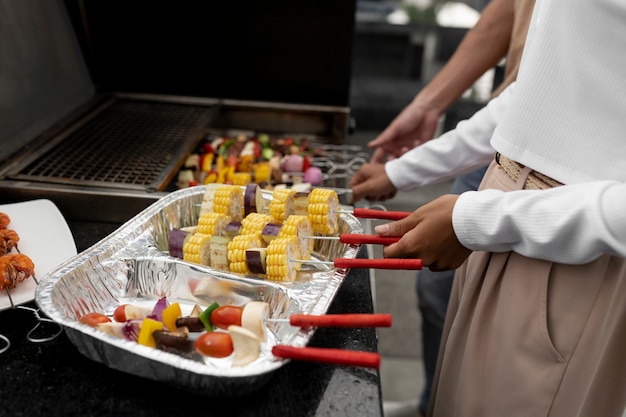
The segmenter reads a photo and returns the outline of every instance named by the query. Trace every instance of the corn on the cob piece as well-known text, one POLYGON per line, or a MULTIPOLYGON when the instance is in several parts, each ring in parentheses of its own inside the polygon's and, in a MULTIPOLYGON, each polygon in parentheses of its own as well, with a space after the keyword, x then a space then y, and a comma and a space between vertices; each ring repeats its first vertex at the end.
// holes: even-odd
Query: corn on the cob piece
POLYGON ((242 188, 240 186, 230 185, 223 185, 215 191, 213 203, 213 212, 224 214, 230 217, 234 221, 241 221, 244 213, 244 196, 242 188))
POLYGON ((201 214, 198 220, 198 227, 197 231, 204 234, 211 235, 221 235, 223 231, 226 226, 231 220, 229 216, 225 214, 213 212, 208 212, 201 214))
POLYGON ((206 265, 210 265, 210 239, 211 235, 198 232, 195 232, 183 246, 183 260, 199 264, 206 265))
POLYGON ((273 218, 271 215, 262 213, 249 213, 241 222, 241 229, 240 234, 254 234, 261 233, 266 224, 272 222, 273 218))
POLYGON ((314 188, 309 195, 308 215, 314 231, 323 234, 334 234, 338 232, 339 226, 339 200, 337 194, 334 190, 321 188, 314 188))
POLYGON ((293 259, 297 250, 297 240, 294 235, 289 237, 277 238, 271 241, 267 248, 266 261, 266 275, 268 280, 291 282, 295 280, 297 275, 297 271, 295 267, 298 262, 292 262, 289 260, 293 259))
POLYGON ((240 172, 233 174, 232 180, 234 185, 244 186, 251 182, 252 181, 252 177, 250 173, 244 172, 240 172))
POLYGON ((294 212, 294 196, 296 193, 295 189, 275 189, 272 194, 272 198, 269 204, 269 213, 274 218, 274 222, 281 223, 294 212))
POLYGON ((231 272, 246 274, 250 272, 247 265, 246 256, 246 250, 252 248, 259 248, 265 246, 260 233, 255 234, 239 235, 233 238, 228 245, 228 254, 229 268, 231 272))
MULTIPOLYGON (((313 250, 314 240, 310 238, 303 238, 300 236, 307 236, 309 237, 313 235, 313 231, 311 222, 308 216, 302 215, 290 215, 285 221, 281 227, 279 232, 277 238, 295 236, 297 240, 296 252, 295 256, 299 259, 310 259, 313 250)), ((302 264, 296 261, 295 266, 298 271, 302 264)))

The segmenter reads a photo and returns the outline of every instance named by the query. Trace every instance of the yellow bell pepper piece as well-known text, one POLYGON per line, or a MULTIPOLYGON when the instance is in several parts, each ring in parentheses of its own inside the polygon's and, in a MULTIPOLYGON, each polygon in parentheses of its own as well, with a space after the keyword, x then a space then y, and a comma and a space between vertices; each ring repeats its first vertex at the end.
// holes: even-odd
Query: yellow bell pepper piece
POLYGON ((177 327, 176 326, 176 320, 183 315, 179 303, 175 302, 170 305, 164 309, 162 313, 162 317, 163 323, 167 329, 171 331, 175 331, 177 327))
POLYGON ((164 326, 162 322, 149 318, 145 318, 142 323, 140 332, 138 338, 138 342, 139 344, 151 347, 156 347, 156 343, 153 337, 153 332, 157 330, 162 330, 164 326))

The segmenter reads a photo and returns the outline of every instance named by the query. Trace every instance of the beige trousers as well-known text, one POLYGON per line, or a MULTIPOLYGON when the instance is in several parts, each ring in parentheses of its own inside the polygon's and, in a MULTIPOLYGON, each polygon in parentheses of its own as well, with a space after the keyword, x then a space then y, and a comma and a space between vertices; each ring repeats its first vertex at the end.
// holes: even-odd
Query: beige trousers
MULTIPOLYGON (((429 411, 429 416, 442 417, 460 416, 487 417, 543 416, 558 417, 621 417, 626 405, 626 260, 605 255, 592 262, 581 265, 567 265, 527 258, 514 252, 502 253, 474 252, 457 272, 450 299, 429 411)), ((515 182, 494 162, 488 169, 481 187, 511 190, 523 188, 530 171, 526 167, 515 182)))

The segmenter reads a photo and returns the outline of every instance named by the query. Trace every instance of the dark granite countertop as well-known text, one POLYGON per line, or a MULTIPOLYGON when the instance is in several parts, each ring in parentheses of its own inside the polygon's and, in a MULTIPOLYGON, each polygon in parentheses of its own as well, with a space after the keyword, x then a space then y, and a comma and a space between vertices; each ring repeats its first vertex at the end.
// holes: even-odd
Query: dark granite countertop
MULTIPOLYGON (((35 343, 28 341, 27 333, 37 322, 32 310, 11 309, 0 312, 0 333, 10 339, 11 347, 0 355, 0 416, 126 416, 167 417, 197 414, 205 416, 333 416, 383 416, 379 370, 293 361, 278 370, 265 385, 255 392, 241 396, 212 398, 191 394, 171 385, 142 378, 111 369, 80 354, 64 333, 51 342, 35 343)), ((347 275, 344 283, 333 301, 328 313, 373 313, 372 297, 368 269, 353 269, 347 275)), ((319 328, 311 339, 309 346, 335 348, 376 352, 378 347, 375 329, 319 328)), ((82 222, 68 222, 80 252, 116 229, 119 225, 82 222)), ((365 247, 359 256, 367 257, 365 247)), ((33 302, 26 307, 37 308, 33 302)))

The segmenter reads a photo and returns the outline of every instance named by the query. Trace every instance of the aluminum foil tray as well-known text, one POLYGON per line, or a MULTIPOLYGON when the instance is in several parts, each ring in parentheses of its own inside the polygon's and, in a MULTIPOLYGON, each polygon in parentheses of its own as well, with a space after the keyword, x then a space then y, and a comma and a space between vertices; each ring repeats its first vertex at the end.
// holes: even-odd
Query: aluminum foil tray
MULTIPOLYGON (((117 338, 78 322, 79 317, 94 310, 111 315, 118 305, 124 303, 152 306, 158 298, 165 296, 171 302, 178 301, 187 315, 196 303, 205 308, 214 301, 242 305, 255 299, 269 302, 271 318, 287 318, 294 313, 325 314, 349 270, 332 268, 322 263, 305 264, 294 282, 282 283, 234 274, 186 262, 168 255, 167 248, 169 233, 172 229, 196 224, 205 187, 199 186, 184 189, 171 193, 147 208, 110 235, 85 251, 74 256, 42 278, 36 290, 35 299, 42 311, 65 328, 68 336, 82 354, 111 368, 143 377, 176 385, 203 395, 228 396, 245 394, 263 386, 277 369, 289 361, 273 357, 270 347, 277 343, 305 347, 315 330, 294 327, 284 322, 268 322, 268 342, 264 344, 259 359, 245 367, 232 367, 228 359, 210 359, 200 362, 117 338)), ((347 245, 335 240, 316 240, 313 260, 332 260, 339 257, 356 258, 361 245, 347 245)), ((349 213, 340 213, 340 233, 364 233, 361 223, 349 213)), ((271 199, 271 193, 264 191, 264 198, 271 199)))

